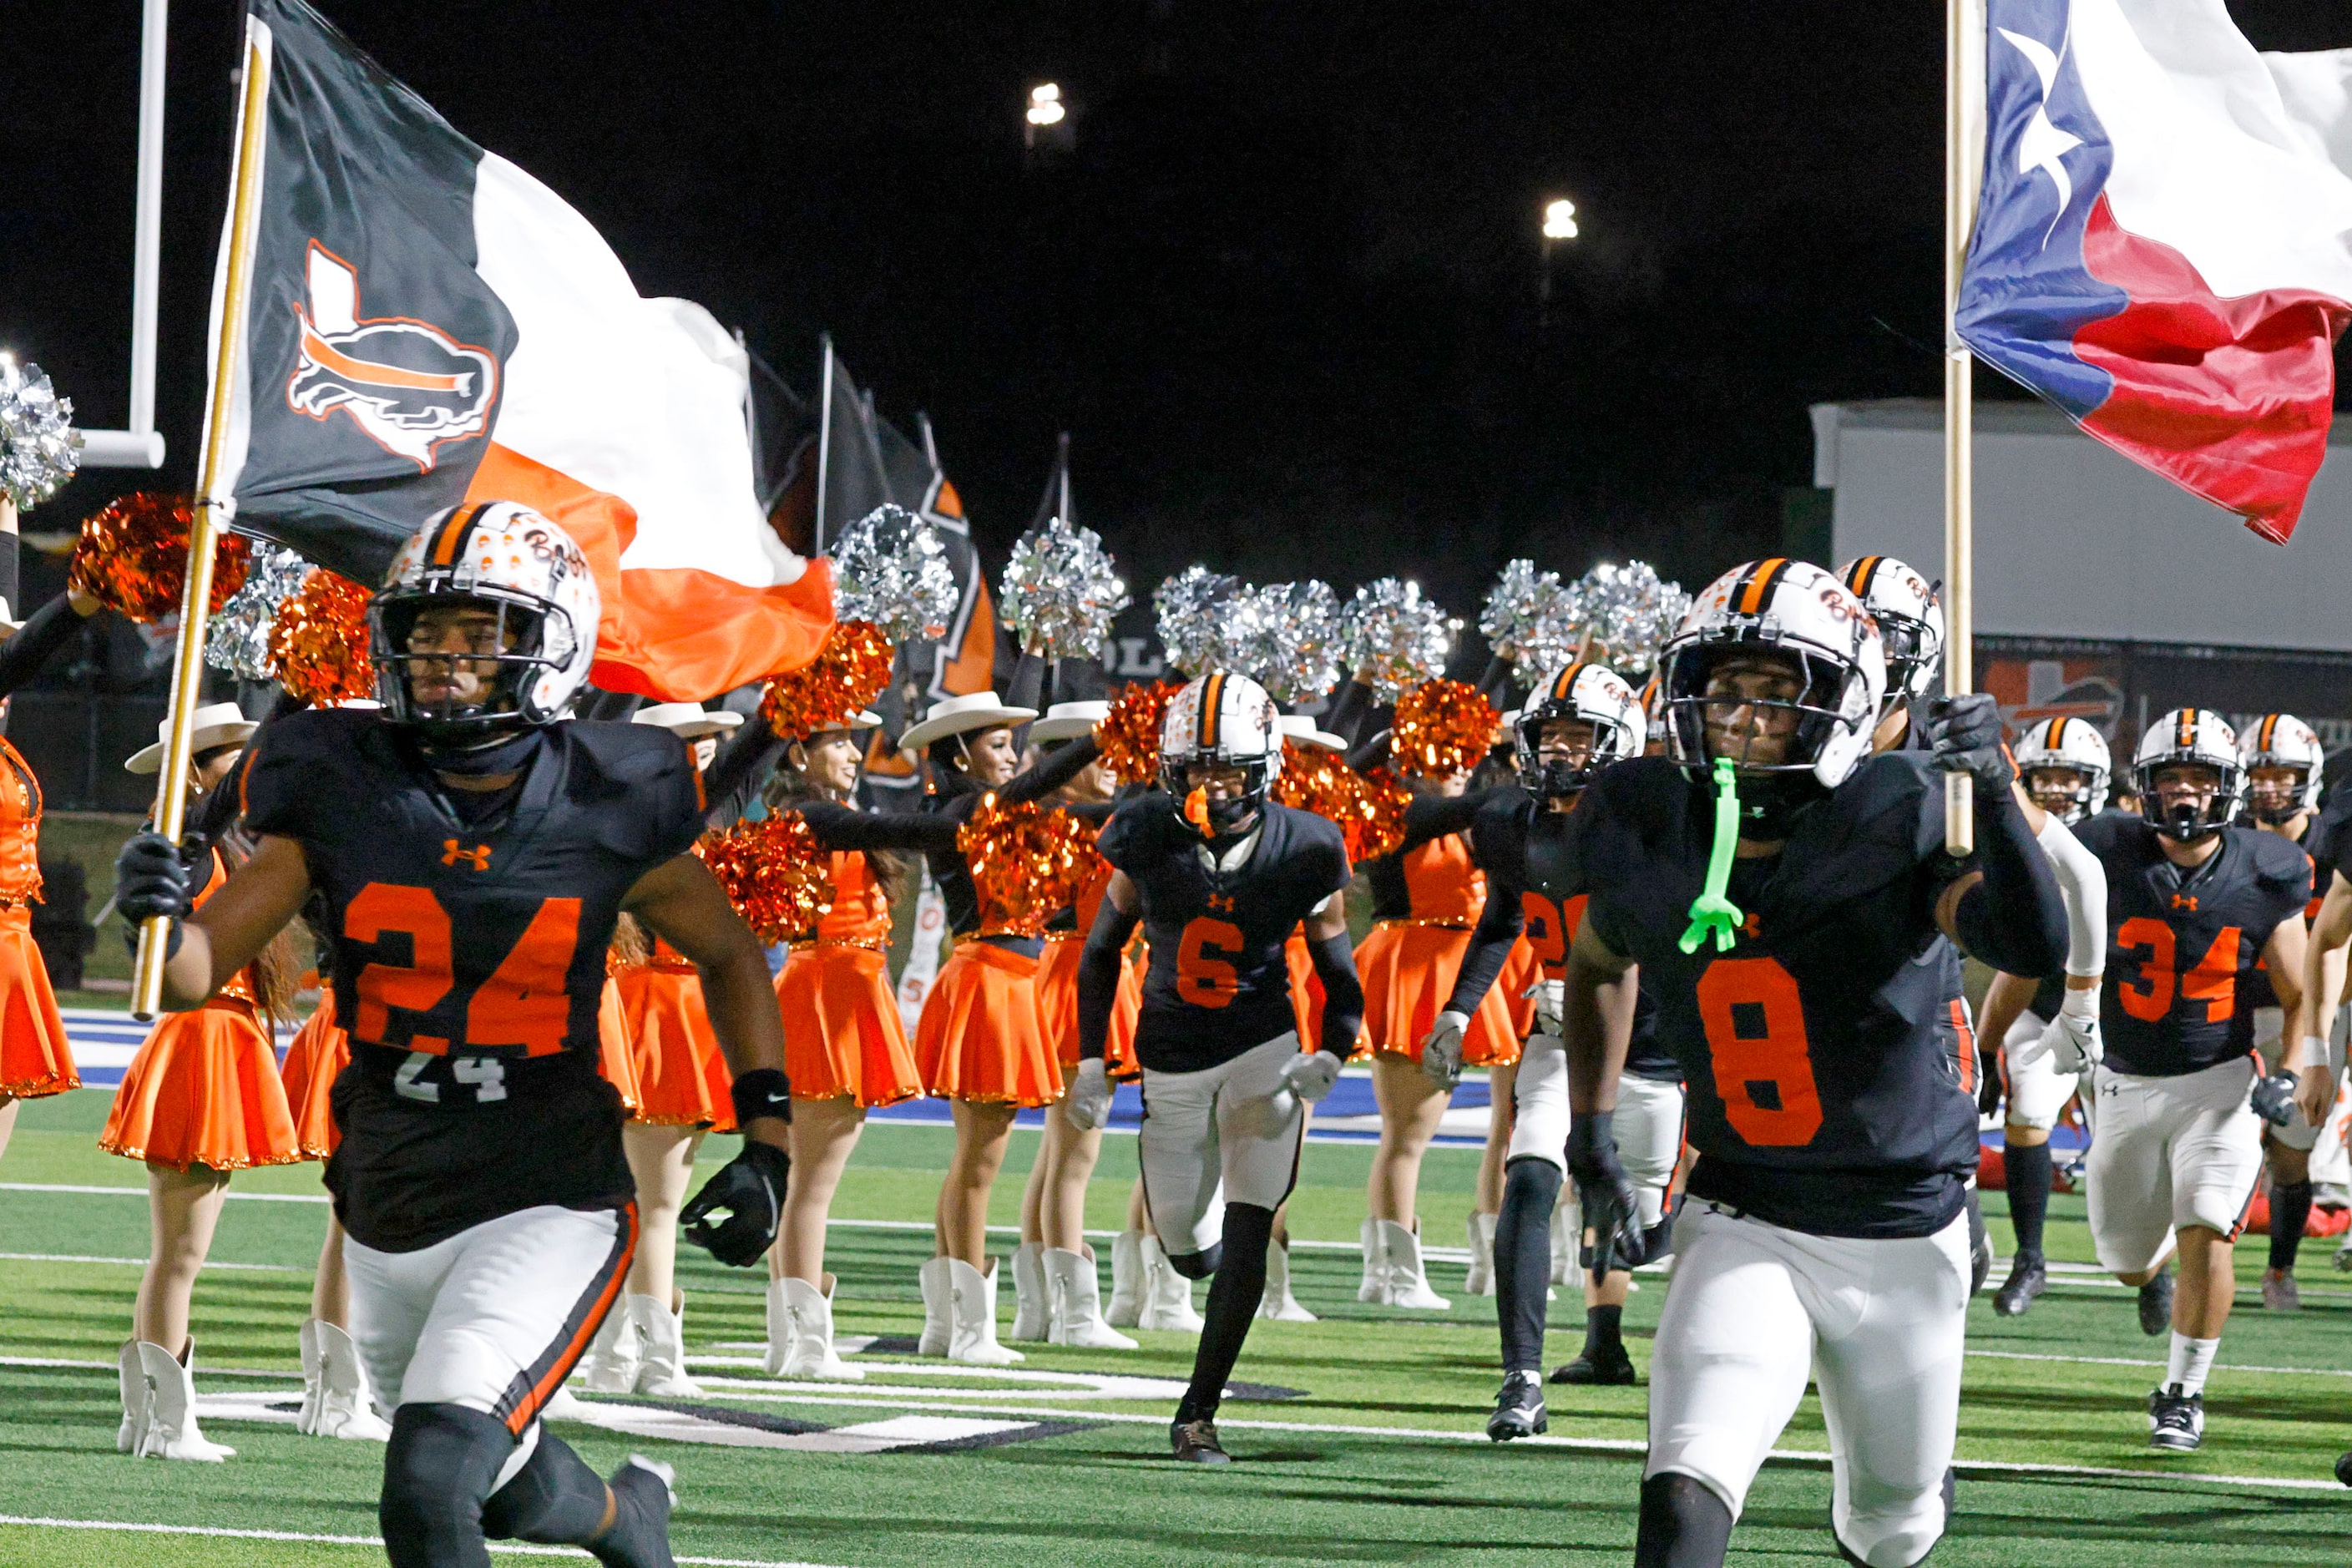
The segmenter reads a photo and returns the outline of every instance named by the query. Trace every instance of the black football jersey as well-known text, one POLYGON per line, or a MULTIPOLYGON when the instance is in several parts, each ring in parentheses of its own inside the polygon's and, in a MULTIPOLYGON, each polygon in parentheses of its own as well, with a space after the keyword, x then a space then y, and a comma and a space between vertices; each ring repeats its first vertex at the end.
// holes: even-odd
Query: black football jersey
POLYGON ((1205 841, 1181 819, 1172 798, 1157 790, 1122 805, 1098 836, 1097 852, 1136 885, 1150 952, 1135 1049, 1143 1067, 1160 1072, 1193 1071, 1212 1068, 1296 1028, 1284 943, 1299 923, 1350 880, 1342 831, 1322 816, 1268 802, 1255 847, 1244 862, 1229 872, 1212 868, 1205 841))
MULTIPOLYGON (((2305 853, 2312 867, 2312 890, 2304 911, 2306 921, 2315 921, 2337 867, 2345 861, 2347 830, 2352 826, 2342 808, 2331 802, 2327 813, 2315 812, 2308 816, 2301 837, 2293 840, 2305 853)), ((2246 985, 2247 1005, 2257 1007, 2279 1005, 2266 963, 2259 961, 2246 985)))
POLYGON ((2200 867, 2183 868, 2166 858, 2157 830, 2141 818, 2102 816, 2075 833, 2105 867, 2108 888, 2108 946, 2100 1007, 2106 1063, 2116 1071, 2148 1077, 2185 1076, 2252 1051, 2254 975, 2264 945, 2281 921, 2301 916, 2310 893, 2311 862, 2300 847, 2282 836, 2233 825, 2220 830, 2221 848, 2200 867))
POLYGON ((428 1245, 488 1218, 542 1204, 593 1206, 626 1202, 634 1188, 620 1146, 620 1097, 598 1074, 598 1017, 608 946, 624 896, 644 874, 691 847, 700 828, 702 794, 687 748, 666 731, 624 723, 570 722, 551 727, 507 807, 473 826, 394 730, 370 711, 316 710, 285 716, 264 730, 244 781, 247 830, 299 842, 323 909, 339 1022, 351 1033, 352 1062, 332 1090, 341 1142, 326 1175, 344 1226, 365 1245, 399 1252, 428 1245))
POLYGON ((1686 954, 1679 944, 1704 880, 1713 836, 1713 790, 1664 758, 1629 760, 1601 773, 1569 820, 1590 893, 1584 918, 1611 948, 1638 963, 1658 1009, 1658 1037, 1685 1070, 1688 1137, 1700 1152, 1688 1191, 1789 1228, 1823 1236, 1885 1237, 1932 1235, 1959 1213, 1978 1153, 1974 1045, 1962 991, 1959 955, 1932 920, 1937 899, 1970 864, 1943 856, 1943 787, 1920 753, 1891 752, 1866 759, 1840 788, 1796 818, 1778 855, 1736 861, 1729 893, 1747 919, 1731 949, 1718 952, 1711 938, 1686 954))

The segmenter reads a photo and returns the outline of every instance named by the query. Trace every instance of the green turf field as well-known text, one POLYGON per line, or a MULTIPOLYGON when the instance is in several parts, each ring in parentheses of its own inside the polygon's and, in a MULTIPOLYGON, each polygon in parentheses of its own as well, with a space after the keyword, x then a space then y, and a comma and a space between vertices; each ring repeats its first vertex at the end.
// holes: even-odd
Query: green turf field
MULTIPOLYGON (((1551 1439, 1496 1448, 1482 1437, 1496 1376, 1492 1302, 1461 1296, 1458 1261, 1430 1270, 1452 1311, 1407 1317, 1354 1302, 1365 1145, 1310 1144, 1290 1223, 1298 1247, 1299 1296, 1325 1322, 1257 1325, 1219 1424, 1242 1464, 1215 1472, 1167 1462, 1164 1426, 1190 1361, 1188 1337, 1150 1333, 1135 1353, 1028 1347, 1025 1363, 998 1372, 919 1361, 887 1337, 915 1334, 943 1131, 873 1128, 845 1185, 832 1245, 842 1334, 877 1336, 865 1383, 781 1385, 759 1373, 762 1279, 684 1257, 688 1336, 708 1397, 691 1411, 606 1401, 562 1433, 603 1468, 637 1448, 677 1465, 681 1561, 928 1567, 964 1560, 1058 1565, 1217 1563, 1623 1563, 1631 1555, 1643 1392, 1551 1390, 1551 1439)), ((2352 1280, 2328 1271, 2328 1243, 2306 1247, 2303 1313, 2271 1317, 2244 1291, 2210 1388, 2206 1447, 2186 1459, 2151 1456, 2141 1406, 2164 1348, 2137 1332, 2129 1291, 2074 1275, 2015 1323, 1972 1308, 1958 1518, 1932 1561, 1940 1567, 2352 1563, 2352 1499, 2328 1475, 2352 1433, 2352 1280)), ((114 1372, 147 1236, 142 1171, 94 1151, 105 1090, 26 1104, 0 1173, 1 1564, 363 1564, 372 1561, 379 1447, 302 1438, 278 1419, 206 1418, 207 1434, 241 1450, 224 1467, 126 1460, 113 1452, 114 1372)), ((200 1395, 251 1416, 299 1390, 293 1352, 324 1217, 318 1195, 314 1166, 239 1176, 213 1259, 196 1297, 200 1395)), ((1809 1400, 1751 1495, 1731 1560, 1741 1564, 1833 1563, 1819 1410, 1809 1400)), ((1450 1149, 1433 1153, 1424 1179, 1425 1228, 1433 1244, 1458 1243, 1475 1159, 1450 1149)), ((1091 1224, 1116 1226, 1133 1170, 1133 1141, 1111 1138, 1090 1204, 1091 1224)), ((2089 1260, 2079 1198, 2054 1203, 2053 1258, 2089 1260)), ((1639 1363, 1666 1283, 1646 1276, 1626 1315, 1639 1363)), ((1034 1140, 1021 1134, 998 1194, 998 1219, 1011 1220, 1034 1140)), ((1580 1308, 1560 1303, 1555 1323, 1580 1330, 1580 1308)), ((1575 1353, 1571 1331, 1552 1336, 1555 1361, 1575 1353)))

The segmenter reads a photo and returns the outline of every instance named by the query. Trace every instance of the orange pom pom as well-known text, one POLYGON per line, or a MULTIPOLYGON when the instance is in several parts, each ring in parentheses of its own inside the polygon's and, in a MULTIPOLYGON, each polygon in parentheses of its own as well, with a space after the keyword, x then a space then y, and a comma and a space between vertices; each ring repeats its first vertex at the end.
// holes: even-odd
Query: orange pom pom
MULTIPOLYGON (((69 563, 69 585, 135 621, 152 625, 180 611, 184 595, 193 503, 189 496, 141 492, 117 499, 84 521, 69 563)), ((223 533, 216 546, 207 613, 217 613, 245 583, 250 558, 250 542, 241 535, 223 533)))
POLYGON ((299 589, 280 605, 268 633, 268 658, 273 675, 287 692, 314 708, 374 696, 375 681, 367 615, 371 594, 354 581, 322 568, 311 572, 299 589))
POLYGON ((847 728, 888 686, 896 650, 881 628, 870 621, 836 622, 815 658, 808 666, 771 678, 761 698, 761 714, 772 731, 782 738, 804 740, 819 731, 847 728))
POLYGON ((1373 809, 1364 783, 1338 755, 1324 750, 1285 742, 1283 768, 1270 793, 1278 804, 1322 816, 1341 827, 1351 864, 1364 858, 1363 844, 1373 809))
POLYGON ((984 799, 958 834, 958 847, 970 867, 982 900, 983 934, 1036 936, 1054 914, 1076 902, 1095 868, 1095 829, 1067 813, 1024 804, 1000 807, 992 795, 984 799))
POLYGON ((1500 714, 1480 692, 1466 683, 1441 679, 1421 683, 1403 693, 1397 702, 1391 727, 1391 753, 1398 764, 1406 771, 1425 777, 1439 777, 1470 772, 1491 750, 1499 729, 1500 714))
POLYGON ((1361 856, 1350 855, 1355 864, 1391 853, 1402 845, 1405 834, 1405 815, 1413 796, 1384 766, 1377 768, 1362 779, 1365 790, 1365 823, 1360 836, 1361 856))
POLYGON ((1181 686, 1170 682, 1138 683, 1127 685, 1112 703, 1109 713, 1097 723, 1094 732, 1105 770, 1124 784, 1150 784, 1159 778, 1161 732, 1167 705, 1181 686))
POLYGON ((705 834, 692 851, 708 865, 735 907, 762 943, 807 937, 832 907, 836 893, 829 880, 830 855, 799 813, 785 813, 757 821, 741 821, 721 831, 705 834))

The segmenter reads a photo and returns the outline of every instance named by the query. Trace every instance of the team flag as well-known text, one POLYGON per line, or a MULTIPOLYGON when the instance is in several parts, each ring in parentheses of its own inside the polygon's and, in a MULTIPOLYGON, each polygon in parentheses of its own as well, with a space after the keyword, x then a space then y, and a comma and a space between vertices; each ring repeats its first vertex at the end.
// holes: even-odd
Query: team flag
POLYGON ((215 342, 227 300, 232 249, 245 246, 245 341, 230 392, 217 492, 234 496, 236 524, 364 583, 378 581, 396 547, 434 512, 465 500, 509 500, 530 505, 570 530, 593 563, 604 605, 593 679, 601 688, 694 700, 810 660, 831 626, 829 574, 788 548, 762 512, 745 418, 749 362, 741 347, 698 304, 640 297, 617 257, 588 221, 520 168, 474 145, 299 0, 250 0, 247 68, 267 72, 267 126, 247 234, 226 233, 214 295, 215 342))
POLYGON ((2283 544, 2291 535, 2325 452, 2333 401, 2332 346, 2352 310, 2352 52, 2259 54, 2231 23, 2221 0, 1989 0, 1985 181, 1954 319, 1958 335, 1973 352, 2069 414, 2085 432, 2244 520, 2256 533, 2283 544))

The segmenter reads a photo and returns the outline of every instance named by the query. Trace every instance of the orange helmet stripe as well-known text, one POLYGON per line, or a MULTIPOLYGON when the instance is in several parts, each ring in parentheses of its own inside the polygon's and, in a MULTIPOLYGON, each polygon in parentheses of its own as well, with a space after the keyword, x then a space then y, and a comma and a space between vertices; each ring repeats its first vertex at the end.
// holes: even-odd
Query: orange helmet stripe
POLYGON ((2275 730, 2280 715, 2274 714, 2265 715, 2261 723, 2255 749, 2259 752, 2266 752, 2273 749, 2275 730))
POLYGON ((2067 719, 2062 716, 2053 720, 2044 744, 2052 751, 2059 751, 2067 719))
POLYGON ((2194 746, 2196 710, 2184 709, 2179 712, 2176 744, 2179 749, 2189 750, 2194 746))
POLYGON ((1199 745, 1202 750, 1213 750, 1220 741, 1218 733, 1221 700, 1225 676, 1222 671, 1211 673, 1203 682, 1199 745))
POLYGON ((457 509, 444 525, 431 550, 431 563, 436 565, 451 564, 481 511, 488 502, 478 502, 474 505, 457 509))
POLYGON ((1586 665, 1579 660, 1567 667, 1554 683, 1550 694, 1551 700, 1558 701, 1567 700, 1570 697, 1578 677, 1586 665))
POLYGON ((1844 584, 1858 597, 1867 599, 1869 585, 1876 571, 1885 558, 1881 556, 1873 555, 1858 559, 1848 572, 1844 584))
POLYGON ((1790 564, 1788 558, 1771 558, 1758 563, 1733 595, 1732 612, 1742 615, 1759 615, 1770 591, 1790 564))

